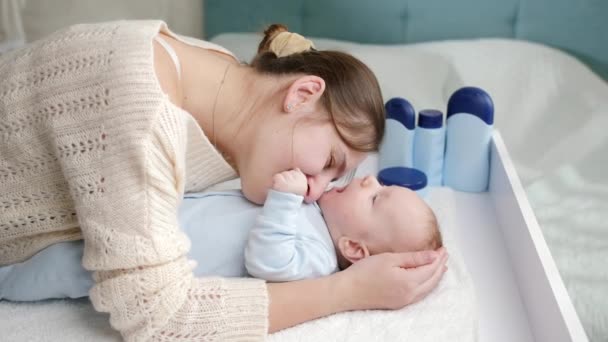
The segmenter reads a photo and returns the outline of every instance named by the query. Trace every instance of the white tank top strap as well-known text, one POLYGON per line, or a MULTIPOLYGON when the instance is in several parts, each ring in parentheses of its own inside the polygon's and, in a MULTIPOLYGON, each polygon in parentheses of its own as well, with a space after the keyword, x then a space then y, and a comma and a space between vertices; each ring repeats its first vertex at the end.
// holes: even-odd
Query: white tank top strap
POLYGON ((165 49, 170 56, 174 63, 177 73, 178 79, 181 80, 181 67, 179 59, 177 55, 177 54, 173 48, 168 42, 157 35, 154 39, 165 49))

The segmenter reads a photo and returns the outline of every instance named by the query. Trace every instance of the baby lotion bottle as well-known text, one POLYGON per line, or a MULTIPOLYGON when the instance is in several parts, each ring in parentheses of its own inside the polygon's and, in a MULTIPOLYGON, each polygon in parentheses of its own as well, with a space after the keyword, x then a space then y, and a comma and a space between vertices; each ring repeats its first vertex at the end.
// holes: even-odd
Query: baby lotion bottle
POLYGON ((494 108, 492 100, 486 92, 476 87, 465 87, 456 91, 450 98, 448 102, 446 126, 447 126, 444 174, 444 185, 451 187, 455 190, 469 192, 482 192, 487 190, 489 177, 490 157, 490 146, 494 115, 494 108))
POLYGON ((379 149, 379 170, 391 167, 413 167, 413 149, 415 126, 415 111, 412 105, 406 100, 402 98, 392 98, 385 104, 386 118, 385 134, 379 149))
POLYGON ((443 114, 441 111, 429 109, 420 111, 418 115, 418 124, 415 130, 414 147, 414 168, 420 170, 426 174, 428 186, 442 186, 443 170, 445 142, 445 129, 443 123, 443 114))

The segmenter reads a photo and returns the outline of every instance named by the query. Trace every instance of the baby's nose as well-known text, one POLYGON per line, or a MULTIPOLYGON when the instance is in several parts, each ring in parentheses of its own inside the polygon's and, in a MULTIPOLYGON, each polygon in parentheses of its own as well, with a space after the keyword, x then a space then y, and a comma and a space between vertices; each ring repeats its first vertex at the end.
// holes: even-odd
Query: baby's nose
POLYGON ((371 175, 367 175, 369 176, 364 177, 361 182, 361 186, 365 187, 373 185, 378 182, 377 181, 375 177, 371 175))

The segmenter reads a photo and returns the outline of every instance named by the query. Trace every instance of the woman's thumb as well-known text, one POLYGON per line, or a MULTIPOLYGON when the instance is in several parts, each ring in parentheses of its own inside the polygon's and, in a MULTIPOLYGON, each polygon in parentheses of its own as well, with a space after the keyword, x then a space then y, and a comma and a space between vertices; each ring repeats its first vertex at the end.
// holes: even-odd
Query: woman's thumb
POLYGON ((395 253, 395 266, 406 268, 413 268, 425 265, 432 263, 435 259, 439 257, 442 252, 442 249, 437 251, 431 250, 419 251, 415 252, 395 253))

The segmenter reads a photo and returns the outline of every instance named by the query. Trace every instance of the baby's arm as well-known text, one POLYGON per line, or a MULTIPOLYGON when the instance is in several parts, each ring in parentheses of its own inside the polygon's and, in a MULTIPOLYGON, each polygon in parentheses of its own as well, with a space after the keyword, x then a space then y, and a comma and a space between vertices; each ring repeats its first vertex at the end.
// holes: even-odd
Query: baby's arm
POLYGON ((257 278, 273 281, 289 281, 317 277, 329 274, 334 271, 335 263, 334 258, 322 241, 305 237, 298 235, 298 230, 309 229, 314 229, 308 221, 300 216, 304 193, 306 192, 307 186, 305 175, 298 170, 292 170, 275 175, 273 189, 269 191, 262 213, 258 216, 254 228, 250 231, 245 253, 245 264, 249 274, 257 278))

